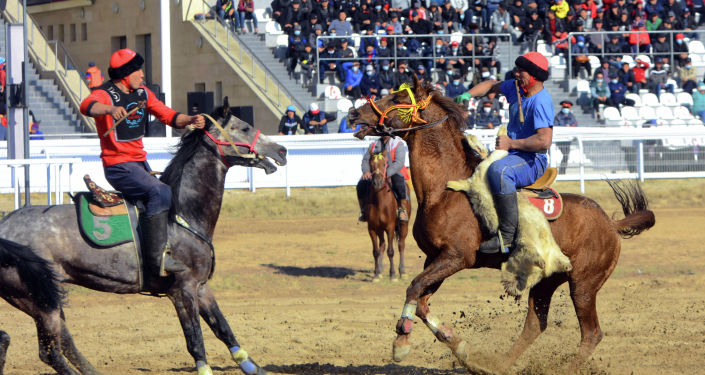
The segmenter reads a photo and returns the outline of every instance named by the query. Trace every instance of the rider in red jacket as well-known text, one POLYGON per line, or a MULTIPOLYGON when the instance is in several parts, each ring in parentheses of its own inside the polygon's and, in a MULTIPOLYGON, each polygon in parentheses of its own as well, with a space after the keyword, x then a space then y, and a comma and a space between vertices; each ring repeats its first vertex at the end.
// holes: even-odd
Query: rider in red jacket
POLYGON ((189 125, 202 129, 206 124, 202 115, 190 116, 178 112, 166 106, 143 84, 144 74, 141 68, 144 61, 140 55, 129 49, 121 49, 113 54, 110 60, 109 75, 111 80, 94 90, 81 104, 81 112, 85 115, 94 117, 100 141, 103 164, 106 178, 114 188, 122 192, 125 198, 144 201, 146 209, 143 225, 146 230, 144 255, 149 266, 157 270, 160 276, 166 276, 167 272, 179 272, 187 269, 184 265, 170 256, 167 251, 167 234, 168 214, 171 204, 171 191, 169 186, 161 182, 151 174, 142 142, 146 126, 148 113, 154 115, 162 122, 177 128, 183 128, 189 125), (117 121, 122 121, 116 126, 112 127, 117 121))

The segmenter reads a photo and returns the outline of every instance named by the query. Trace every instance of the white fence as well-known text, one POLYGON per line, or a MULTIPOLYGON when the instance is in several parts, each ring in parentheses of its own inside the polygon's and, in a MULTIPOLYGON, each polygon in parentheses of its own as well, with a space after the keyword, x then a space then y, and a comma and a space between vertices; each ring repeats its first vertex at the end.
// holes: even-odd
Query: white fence
MULTIPOLYGON (((683 126, 678 127, 630 128, 594 128, 588 127, 568 128, 554 127, 554 142, 571 141, 570 156, 565 174, 560 174, 558 180, 592 180, 608 178, 705 178, 705 126, 683 126)), ((359 179, 361 158, 371 140, 360 141, 349 134, 329 134, 331 135, 275 136, 270 138, 288 148, 288 165, 268 176, 260 169, 233 167, 226 178, 226 188, 246 188, 254 191, 260 188, 322 187, 355 185, 359 179)), ((81 162, 73 164, 71 168, 54 168, 44 165, 30 167, 31 192, 46 192, 50 200, 52 189, 63 191, 85 191, 82 176, 89 173, 99 185, 109 187, 103 176, 102 165, 99 157, 100 149, 97 138, 86 139, 32 140, 29 145, 32 158, 53 159, 80 158, 81 162)), ((152 169, 160 171, 165 168, 179 139, 145 138, 144 142, 152 169)), ((15 184, 11 168, 0 165, 0 193, 14 192, 15 184)), ((488 146, 493 145, 495 130, 472 130, 488 146)), ((557 167, 560 163, 562 155, 555 145, 550 149, 550 164, 557 167)), ((7 144, 3 140, 0 144, 0 159, 7 158, 7 144)))

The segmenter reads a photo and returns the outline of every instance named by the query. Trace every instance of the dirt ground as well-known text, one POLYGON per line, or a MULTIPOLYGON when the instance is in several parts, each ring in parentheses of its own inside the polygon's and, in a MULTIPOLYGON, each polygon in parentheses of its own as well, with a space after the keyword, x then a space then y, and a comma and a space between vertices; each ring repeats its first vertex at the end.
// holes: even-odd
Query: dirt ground
MULTIPOLYGON (((423 325, 415 324, 412 353, 403 363, 394 363, 390 357, 395 324, 400 315, 409 279, 394 283, 385 278, 381 283, 370 283, 373 265, 367 229, 352 216, 293 219, 236 219, 222 216, 215 237, 217 267, 211 283, 223 311, 243 347, 272 374, 463 374, 448 349, 437 341, 423 325)), ((701 206, 683 209, 655 208, 657 226, 637 237, 623 241, 622 255, 614 273, 598 295, 598 313, 605 336, 583 371, 588 374, 705 374, 705 230, 705 209, 701 206)), ((142 296, 119 296, 70 287, 66 315, 77 345, 103 374, 173 374, 196 373, 173 308, 168 300, 142 296)), ((449 278, 432 300, 431 310, 454 328, 456 334, 466 339, 482 357, 501 358, 519 334, 527 308, 525 298, 518 302, 502 297, 499 272, 492 270, 466 270, 449 278)), ((577 321, 565 284, 555 294, 547 330, 511 369, 518 374, 549 374, 567 364, 580 339, 577 321)), ((47 374, 54 373, 38 359, 35 326, 29 317, 4 302, 0 304, 0 328, 8 332, 12 338, 5 374, 47 374)), ((240 374, 224 347, 202 323, 210 363, 216 374, 240 374)), ((422 269, 423 254, 409 235, 406 256, 408 271, 412 277, 422 269)))

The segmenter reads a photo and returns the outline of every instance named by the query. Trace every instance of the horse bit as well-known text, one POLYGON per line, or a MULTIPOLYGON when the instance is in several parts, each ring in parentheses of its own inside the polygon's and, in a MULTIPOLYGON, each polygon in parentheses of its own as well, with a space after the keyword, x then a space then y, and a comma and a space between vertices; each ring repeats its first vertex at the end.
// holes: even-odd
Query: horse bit
POLYGON ((409 84, 404 82, 397 90, 390 91, 392 94, 406 90, 411 101, 411 104, 395 104, 382 111, 369 96, 367 100, 374 112, 380 116, 377 127, 383 134, 393 136, 398 133, 405 133, 405 137, 410 131, 419 130, 432 127, 445 121, 449 117, 446 115, 438 121, 430 123, 419 116, 419 112, 427 108, 431 101, 433 92, 424 99, 420 100, 418 104, 409 84), (403 123, 408 124, 408 128, 396 129, 384 125, 385 118, 389 118, 388 113, 396 109, 403 123), (415 124, 423 124, 418 126, 412 126, 415 124))

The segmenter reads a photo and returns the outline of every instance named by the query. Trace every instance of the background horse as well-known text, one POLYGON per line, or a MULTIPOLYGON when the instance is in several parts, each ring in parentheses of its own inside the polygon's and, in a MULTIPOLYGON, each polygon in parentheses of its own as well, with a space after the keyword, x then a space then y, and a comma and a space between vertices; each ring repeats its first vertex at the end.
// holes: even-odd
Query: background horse
MULTIPOLYGON (((251 360, 237 342, 207 283, 214 265, 214 255, 211 242, 223 199, 225 176, 230 166, 238 165, 262 168, 267 173, 273 173, 277 169, 268 158, 280 165, 286 164, 286 149, 263 136, 250 125, 232 116, 226 97, 224 105, 213 114, 221 128, 209 123, 204 130, 192 130, 184 135, 177 151, 161 178, 172 190, 171 220, 176 213, 187 222, 188 229, 171 221, 169 225, 169 242, 173 256, 187 266, 189 270, 164 278, 148 278, 141 288, 139 280, 140 261, 135 259, 133 244, 129 243, 109 248, 95 248, 84 240, 77 225, 76 208, 72 205, 24 207, 11 213, 0 222, 0 246, 5 251, 19 247, 27 257, 37 257, 50 263, 58 280, 105 292, 166 294, 174 305, 186 338, 187 349, 194 359, 199 375, 213 374, 207 364, 199 314, 210 327, 218 338, 226 344, 233 358, 247 374, 265 374, 264 370, 251 360), (218 129, 223 129, 235 143, 226 142, 227 136, 218 129)), ((23 272, 19 265, 2 263, 3 268, 0 274, 0 296, 16 307, 33 317, 37 326, 40 358, 61 375, 77 374, 66 359, 82 374, 98 373, 76 348, 64 320, 63 312, 59 304, 46 304, 40 294, 28 293, 27 283, 22 283, 16 275, 23 272)))
MULTIPOLYGON (((384 152, 375 154, 370 157, 370 170, 372 174, 372 186, 369 191, 365 206, 369 233, 373 247, 373 255, 375 262, 375 270, 372 282, 379 282, 383 263, 383 249, 385 245, 385 232, 388 243, 387 250, 390 266, 390 278, 393 282, 398 280, 393 261, 394 253, 394 239, 396 238, 399 251, 399 277, 405 277, 404 253, 405 249, 405 239, 408 233, 408 222, 401 222, 397 216, 397 202, 391 187, 391 180, 386 176, 387 160, 384 152)), ((406 204, 407 213, 411 216, 411 206, 409 200, 402 200, 402 204, 406 204)))
MULTIPOLYGON (((54 311, 60 308, 62 302, 63 294, 58 286, 58 282, 49 262, 33 253, 23 246, 18 245, 0 238, 0 273, 5 277, 12 278, 16 281, 6 293, 20 301, 27 296, 32 296, 34 303, 30 305, 34 309, 30 315, 37 315, 54 311)), ((0 375, 2 375, 7 351, 10 343, 10 337, 5 331, 0 331, 0 375)))
MULTIPOLYGON (((393 345, 395 360, 401 360, 409 354, 414 315, 420 318, 441 342, 447 345, 458 359, 471 371, 485 373, 481 368, 472 364, 469 358, 470 345, 453 334, 451 329, 430 313, 429 300, 446 278, 465 268, 492 267, 498 269, 508 256, 499 254, 488 255, 477 252, 480 243, 489 239, 491 235, 480 226, 465 194, 446 189, 447 181, 467 179, 481 160, 464 137, 464 114, 459 106, 426 83, 422 87, 415 78, 413 86, 406 90, 400 90, 377 101, 374 108, 369 104, 349 112, 349 123, 363 126, 355 135, 360 138, 369 135, 404 135, 408 145, 412 179, 419 206, 412 234, 426 257, 423 271, 412 281, 406 292, 406 303, 397 325, 397 336, 393 345), (407 111, 403 119, 398 113, 400 109, 407 111)), ((509 368, 546 327, 551 296, 561 284, 568 282, 581 333, 581 339, 577 355, 571 365, 572 370, 581 366, 602 339, 596 308, 596 294, 615 268, 621 248, 619 236, 630 238, 653 226, 655 219, 639 186, 610 183, 626 217, 621 220, 612 220, 595 201, 581 195, 563 194, 564 210, 562 216, 551 223, 551 230, 563 253, 569 257, 573 268, 572 272, 555 274, 537 283, 529 292, 529 307, 523 330, 502 364, 502 370, 509 368)))

